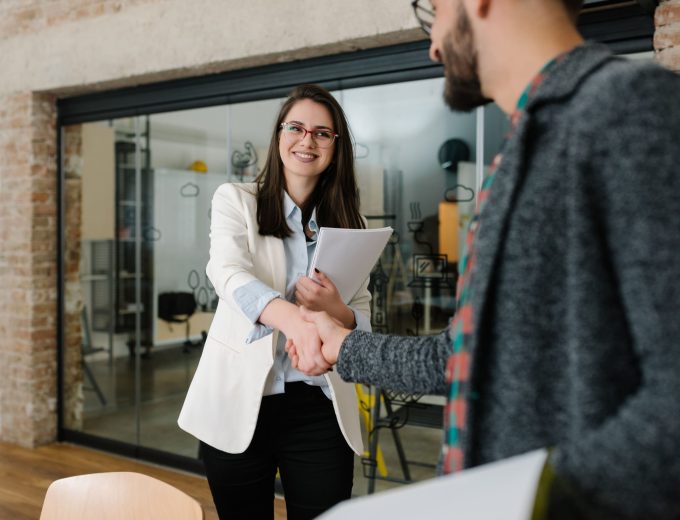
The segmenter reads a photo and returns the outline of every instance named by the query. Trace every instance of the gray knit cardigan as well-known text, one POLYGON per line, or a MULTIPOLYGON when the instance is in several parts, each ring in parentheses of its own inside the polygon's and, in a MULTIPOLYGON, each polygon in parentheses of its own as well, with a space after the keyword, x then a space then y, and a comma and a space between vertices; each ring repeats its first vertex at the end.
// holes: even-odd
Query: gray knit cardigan
MULTIPOLYGON (((471 293, 474 312, 474 327, 468 419, 464 447, 467 466, 474 466, 546 446, 554 447, 550 460, 574 493, 589 502, 589 507, 564 517, 680 519, 680 166, 680 77, 653 64, 616 58, 600 45, 588 44, 578 48, 553 69, 532 98, 514 136, 505 144, 503 160, 481 219, 471 293)), ((424 338, 405 338, 352 332, 342 346, 337 369, 342 378, 405 391, 444 393, 444 368, 449 351, 447 334, 424 338)))

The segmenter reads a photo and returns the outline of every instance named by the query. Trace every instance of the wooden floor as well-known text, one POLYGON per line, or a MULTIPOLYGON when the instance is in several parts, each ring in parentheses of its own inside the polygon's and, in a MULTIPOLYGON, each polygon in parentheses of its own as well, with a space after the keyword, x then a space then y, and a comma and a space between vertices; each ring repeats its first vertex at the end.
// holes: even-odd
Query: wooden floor
MULTIPOLYGON (((0 519, 33 520, 39 518, 44 497, 48 487, 52 481, 66 477, 89 473, 117 471, 132 471, 142 473, 159 479, 178 488, 196 499, 203 507, 206 520, 218 520, 207 482, 204 478, 168 469, 78 446, 57 443, 33 449, 28 449, 6 444, 0 442, 0 519)), ((275 499, 275 516, 277 520, 286 520, 284 500, 275 499)))

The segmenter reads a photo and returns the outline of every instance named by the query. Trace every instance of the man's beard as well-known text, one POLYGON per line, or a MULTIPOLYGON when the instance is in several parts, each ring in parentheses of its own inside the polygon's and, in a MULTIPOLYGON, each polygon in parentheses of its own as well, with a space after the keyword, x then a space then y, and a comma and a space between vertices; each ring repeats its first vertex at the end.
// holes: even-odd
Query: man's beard
POLYGON ((459 13, 457 26, 448 34, 444 41, 442 61, 444 66, 446 79, 444 97, 445 101, 451 109, 459 111, 468 111, 493 101, 483 96, 478 71, 478 61, 471 24, 462 5, 459 5, 459 13))

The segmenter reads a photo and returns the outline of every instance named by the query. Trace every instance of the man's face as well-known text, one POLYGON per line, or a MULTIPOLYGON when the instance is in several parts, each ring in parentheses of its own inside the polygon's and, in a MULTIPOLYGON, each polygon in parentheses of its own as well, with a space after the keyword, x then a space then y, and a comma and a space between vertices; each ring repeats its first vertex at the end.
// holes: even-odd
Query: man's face
POLYGON ((490 102, 482 93, 478 70, 477 51, 474 40, 474 36, 469 18, 460 0, 435 0, 431 2, 436 14, 432 28, 430 53, 430 57, 436 61, 441 61, 444 66, 446 80, 444 98, 451 109, 461 111, 468 111, 490 102))

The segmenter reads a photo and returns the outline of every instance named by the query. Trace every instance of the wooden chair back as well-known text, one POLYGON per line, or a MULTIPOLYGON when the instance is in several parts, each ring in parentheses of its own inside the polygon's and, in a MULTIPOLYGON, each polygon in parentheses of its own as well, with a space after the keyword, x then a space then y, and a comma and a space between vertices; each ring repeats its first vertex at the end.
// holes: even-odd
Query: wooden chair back
POLYGON ((119 519, 138 520, 204 520, 203 510, 197 501, 177 488, 149 476, 132 472, 108 472, 82 475, 56 480, 49 486, 43 505, 40 520, 82 520, 86 519, 109 520, 119 519))

